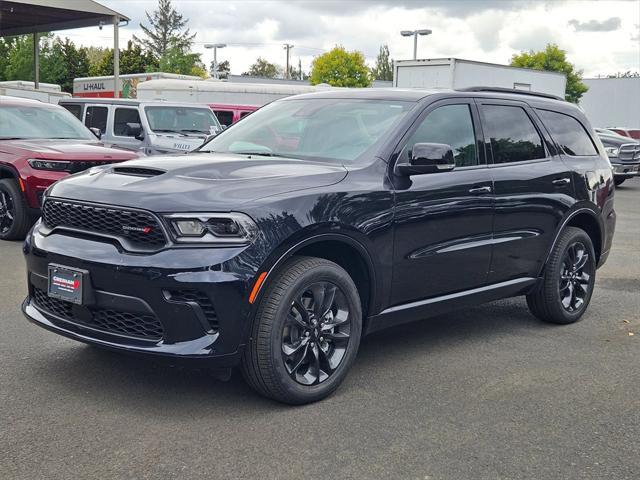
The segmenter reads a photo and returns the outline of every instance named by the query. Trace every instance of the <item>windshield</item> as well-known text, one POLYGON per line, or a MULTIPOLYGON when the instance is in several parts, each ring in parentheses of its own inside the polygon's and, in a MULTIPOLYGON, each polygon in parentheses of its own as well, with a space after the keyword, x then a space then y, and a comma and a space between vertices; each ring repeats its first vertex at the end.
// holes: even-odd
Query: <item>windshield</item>
POLYGON ((220 125, 210 108, 194 108, 171 106, 154 106, 145 108, 147 119, 151 130, 157 133, 179 133, 183 134, 196 133, 200 133, 208 135, 216 132, 220 129, 220 125))
POLYGON ((74 116, 64 108, 60 107, 38 106, 0 106, 0 139, 69 139, 96 140, 95 136, 74 116))
POLYGON ((350 163, 354 162, 393 128, 414 104, 410 102, 348 99, 294 99, 275 102, 255 112, 219 135, 202 147, 200 151, 235 153, 249 153, 257 155, 293 157, 303 159, 324 160, 339 163, 350 163))

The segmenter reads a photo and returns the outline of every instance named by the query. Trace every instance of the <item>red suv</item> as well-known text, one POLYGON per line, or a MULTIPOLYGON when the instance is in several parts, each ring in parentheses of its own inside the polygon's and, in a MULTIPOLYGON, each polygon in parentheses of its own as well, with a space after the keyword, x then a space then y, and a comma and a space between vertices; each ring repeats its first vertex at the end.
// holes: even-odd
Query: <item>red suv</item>
POLYGON ((139 157, 135 152, 104 147, 92 133, 67 110, 59 106, 28 99, 0 96, 0 240, 23 239, 35 219, 39 216, 42 196, 47 187, 65 176, 102 164, 120 162, 139 157))

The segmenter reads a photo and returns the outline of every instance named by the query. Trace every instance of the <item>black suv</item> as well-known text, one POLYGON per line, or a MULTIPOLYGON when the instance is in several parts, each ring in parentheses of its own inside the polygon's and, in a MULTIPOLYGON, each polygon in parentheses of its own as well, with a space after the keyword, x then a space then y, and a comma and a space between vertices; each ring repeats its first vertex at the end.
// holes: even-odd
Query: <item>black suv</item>
POLYGON ((58 182, 46 192, 42 217, 25 242, 29 295, 23 305, 24 314, 34 323, 61 335, 114 350, 199 362, 226 371, 239 364, 249 384, 264 395, 293 404, 316 401, 333 392, 346 377, 364 333, 498 298, 526 295, 531 312, 544 321, 567 325, 581 318, 592 296, 596 270, 608 257, 615 225, 613 176, 608 157, 582 112, 572 104, 542 95, 475 89, 464 91, 438 91, 361 89, 332 91, 285 98, 260 109, 187 156, 141 159, 113 166, 97 167, 58 182))

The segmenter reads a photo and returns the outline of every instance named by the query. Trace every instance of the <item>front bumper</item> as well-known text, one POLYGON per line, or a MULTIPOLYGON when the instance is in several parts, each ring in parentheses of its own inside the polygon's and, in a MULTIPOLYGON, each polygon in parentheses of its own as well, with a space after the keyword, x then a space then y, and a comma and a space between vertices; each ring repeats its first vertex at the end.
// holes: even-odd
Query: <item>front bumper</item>
POLYGON ((30 321, 46 329, 76 340, 124 352, 146 354, 177 359, 201 360, 216 368, 237 365, 248 328, 250 313, 246 295, 255 273, 251 269, 234 268, 238 263, 244 247, 224 248, 190 248, 168 249, 149 255, 129 254, 121 251, 114 245, 93 239, 54 234, 47 236, 39 234, 37 226, 24 244, 29 294, 22 306, 23 312, 30 321), (49 263, 89 272, 87 277, 88 301, 81 306, 47 297, 48 269, 49 263))
POLYGON ((624 177, 629 178, 640 175, 640 162, 636 163, 613 163, 612 161, 612 166, 614 175, 620 177, 624 177))

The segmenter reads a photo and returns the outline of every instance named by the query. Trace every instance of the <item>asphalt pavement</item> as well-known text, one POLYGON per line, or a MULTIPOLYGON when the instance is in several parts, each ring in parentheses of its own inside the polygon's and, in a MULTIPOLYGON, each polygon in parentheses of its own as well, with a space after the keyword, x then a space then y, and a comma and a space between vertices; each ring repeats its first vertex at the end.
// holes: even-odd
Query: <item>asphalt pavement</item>
POLYGON ((613 250, 607 264, 598 272, 596 291, 583 321, 569 326, 547 326, 530 315, 522 298, 501 301, 377 333, 364 339, 354 368, 336 394, 321 403, 292 408, 262 398, 247 387, 238 373, 228 382, 215 381, 206 371, 172 367, 96 349, 50 333, 27 322, 18 309, 27 289, 20 242, 0 242, 0 479, 231 479, 235 478, 416 479, 639 479, 640 470, 640 178, 625 182, 616 192, 618 223, 613 250))

